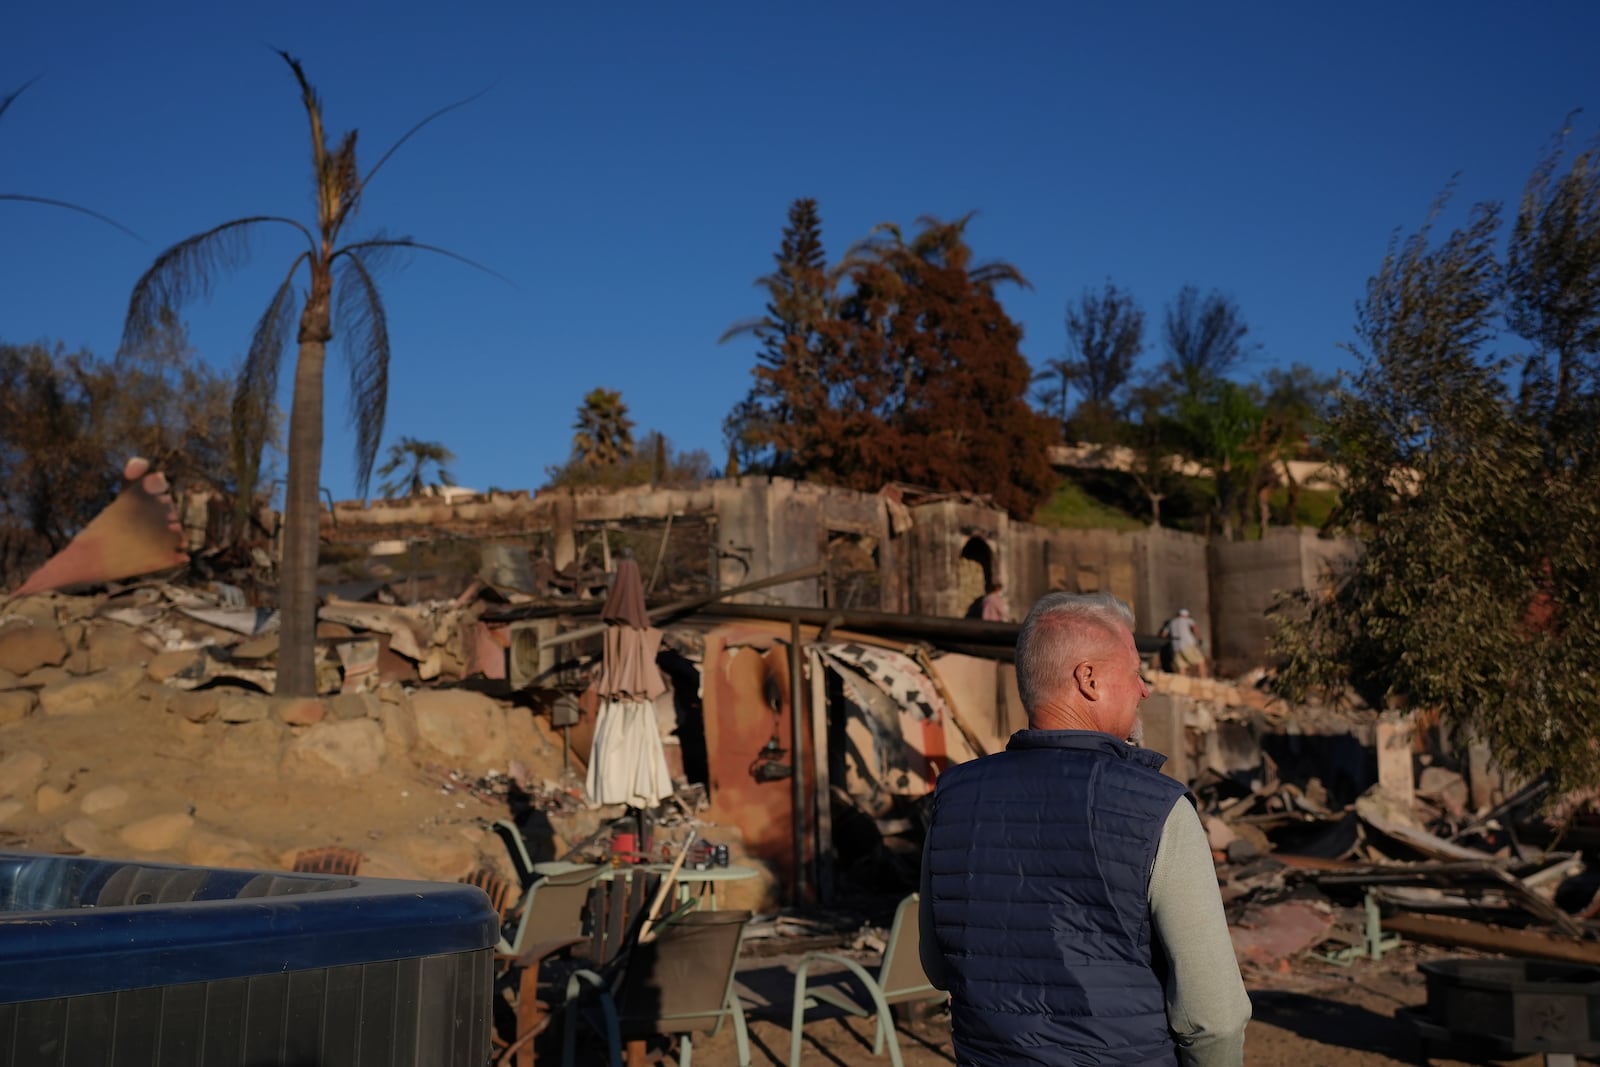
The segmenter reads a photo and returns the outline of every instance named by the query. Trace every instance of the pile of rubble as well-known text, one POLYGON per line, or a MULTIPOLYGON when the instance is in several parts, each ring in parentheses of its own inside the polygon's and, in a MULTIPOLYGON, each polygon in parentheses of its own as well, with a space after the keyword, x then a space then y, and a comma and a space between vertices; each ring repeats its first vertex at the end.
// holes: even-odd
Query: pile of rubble
POLYGON ((1469 810, 1469 785, 1462 775, 1421 756, 1421 773, 1412 779, 1413 750, 1406 733, 1406 745, 1388 759, 1390 774, 1348 803, 1330 802, 1328 789, 1315 777, 1298 785, 1280 778, 1273 760, 1265 756, 1255 778, 1205 771, 1195 788, 1219 877, 1237 954, 1245 965, 1284 972, 1305 955, 1336 963, 1383 956, 1401 937, 1442 945, 1540 958, 1600 964, 1600 867, 1585 858, 1580 841, 1562 840, 1540 809, 1548 790, 1538 780, 1477 811, 1469 810))
MULTIPOLYGON (((0 846, 211 866, 288 867, 301 850, 338 843, 361 850, 367 874, 453 880, 486 863, 513 874, 504 846, 486 828, 497 819, 537 812, 552 856, 597 833, 621 812, 589 806, 550 719, 512 697, 454 683, 468 671, 474 598, 412 606, 332 598, 319 615, 319 698, 299 700, 271 696, 277 643, 275 614, 247 606, 225 586, 202 588, 144 582, 90 597, 51 593, 13 599, 0 610, 0 846)), ((685 787, 662 823, 697 827, 703 787, 685 787)), ((719 827, 717 836, 742 854, 737 836, 719 827)))

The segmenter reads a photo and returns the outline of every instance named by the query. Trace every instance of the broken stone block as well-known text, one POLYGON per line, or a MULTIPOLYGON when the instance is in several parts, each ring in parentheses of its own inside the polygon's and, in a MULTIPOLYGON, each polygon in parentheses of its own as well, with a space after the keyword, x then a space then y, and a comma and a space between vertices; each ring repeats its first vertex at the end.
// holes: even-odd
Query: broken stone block
POLYGON ((440 881, 455 881, 478 865, 479 850, 467 841, 423 834, 414 834, 389 842, 411 863, 424 872, 428 878, 440 881))
POLYGON ((1382 789, 1402 804, 1410 804, 1414 794, 1413 761, 1413 724, 1409 713, 1384 713, 1377 723, 1375 740, 1379 785, 1382 789))
POLYGON ((344 692, 328 698, 327 703, 328 716, 337 721, 368 719, 381 720, 380 702, 374 694, 366 692, 344 692))
POLYGON ((420 742, 449 759, 464 763, 475 769, 504 765, 507 758, 504 709, 488 696, 467 690, 422 690, 411 696, 420 742))
POLYGON ((30 626, 12 626, 0 632, 0 668, 18 676, 25 676, 43 667, 61 665, 67 658, 69 649, 60 631, 52 627, 34 625, 30 626))
POLYGON ((1209 847, 1215 852, 1225 852, 1232 843, 1238 839, 1238 835, 1228 823, 1222 819, 1208 814, 1202 814, 1201 819, 1209 847))
POLYGON ((47 686, 39 693, 40 707, 45 715, 66 715, 116 710, 116 705, 130 695, 144 679, 144 669, 140 666, 130 666, 95 673, 47 686))
POLYGON ((268 717, 271 698, 262 694, 235 692, 229 692, 219 698, 216 717, 220 721, 231 724, 240 724, 260 721, 268 717))
POLYGON ((79 806, 83 814, 92 816, 121 808, 126 805, 129 799, 128 791, 120 785, 112 784, 95 789, 84 795, 79 806))
POLYGON ((413 708, 408 700, 397 702, 380 700, 379 719, 386 743, 391 752, 408 753, 418 745, 420 737, 413 708))
POLYGON ((0 761, 0 796, 12 796, 23 797, 32 795, 49 764, 43 756, 35 752, 24 750, 13 753, 0 761))
POLYGON ((85 637, 87 643, 88 665, 89 670, 102 670, 127 666, 146 666, 155 654, 141 639, 138 631, 124 624, 102 620, 97 620, 89 624, 85 637))
POLYGON ((1459 815, 1464 812, 1469 799, 1469 790, 1465 780, 1460 774, 1440 766, 1430 766, 1423 769, 1419 775, 1416 790, 1419 794, 1436 798, 1453 814, 1459 815))
POLYGON ((141 819, 124 827, 119 836, 123 843, 136 850, 147 852, 158 852, 168 850, 180 844, 194 825, 193 817, 183 812, 170 812, 141 819))
POLYGON ((62 837, 71 847, 89 855, 104 855, 107 841, 104 831, 90 819, 81 817, 70 821, 61 828, 62 837))
POLYGON ((350 780, 368 776, 379 771, 385 754, 385 745, 382 727, 372 720, 352 720, 341 722, 326 722, 313 726, 291 743, 284 754, 282 764, 284 772, 302 777, 350 780))
POLYGON ((184 862, 203 867, 255 869, 272 865, 254 844, 242 838, 228 836, 200 824, 193 828, 183 844, 184 862))
POLYGON ((173 693, 169 700, 168 709, 192 723, 204 723, 214 718, 218 711, 220 698, 217 690, 181 690, 173 693))
POLYGON ((71 801, 70 795, 55 786, 48 784, 44 784, 39 787, 35 794, 34 801, 35 810, 42 815, 50 815, 68 806, 71 801))
POLYGON ((277 773, 287 728, 270 718, 229 726, 223 729, 212 759, 219 765, 231 767, 241 771, 271 776, 277 773))
POLYGON ((22 801, 15 799, 0 800, 0 825, 4 825, 12 820, 24 810, 26 806, 22 801))
POLYGON ((41 689, 47 686, 54 685, 73 680, 76 676, 61 666, 51 666, 47 665, 34 670, 22 678, 21 684, 32 689, 41 689))
POLYGON ((273 715, 285 725, 298 727, 313 726, 323 721, 326 715, 326 708, 322 700, 314 698, 281 698, 273 701, 273 715))
POLYGON ((18 721, 25 718, 33 712, 38 705, 38 697, 33 691, 25 689, 0 691, 0 725, 18 721))
POLYGON ((1241 837, 1230 842, 1225 848, 1226 857, 1230 863, 1241 864, 1257 858, 1262 855, 1262 851, 1255 841, 1241 837))
POLYGON ((177 651, 164 651, 153 654, 146 665, 147 676, 153 681, 160 683, 174 677, 199 677, 203 659, 202 653, 198 650, 181 650, 177 651))

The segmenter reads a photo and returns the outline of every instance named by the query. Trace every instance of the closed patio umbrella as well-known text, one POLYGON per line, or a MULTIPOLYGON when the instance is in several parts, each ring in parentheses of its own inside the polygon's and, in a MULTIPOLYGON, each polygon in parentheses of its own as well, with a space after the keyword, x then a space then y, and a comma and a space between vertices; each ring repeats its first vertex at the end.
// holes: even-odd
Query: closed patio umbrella
POLYGON ((608 626, 604 639, 602 666, 596 688, 600 703, 585 787, 592 805, 622 804, 641 809, 654 807, 673 790, 654 711, 654 700, 667 689, 655 661, 661 642, 661 631, 650 626, 637 562, 631 558, 619 559, 615 580, 600 617, 608 626))

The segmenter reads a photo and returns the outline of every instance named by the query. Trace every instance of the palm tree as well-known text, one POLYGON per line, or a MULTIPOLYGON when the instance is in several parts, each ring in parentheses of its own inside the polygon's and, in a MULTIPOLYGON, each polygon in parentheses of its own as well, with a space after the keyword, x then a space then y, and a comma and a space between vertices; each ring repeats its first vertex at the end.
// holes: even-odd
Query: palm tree
MULTIPOLYGON (((31 203, 61 208, 72 211, 97 219, 139 240, 143 240, 139 235, 111 218, 80 205, 65 201, 26 194, 14 193, 0 193, 0 200, 31 203)), ((0 99, 0 116, 3 116, 18 97, 38 79, 34 78, 14 91, 0 99)))
POLYGON ((309 273, 296 335, 298 345, 287 446, 288 464, 280 586, 281 617, 277 693, 308 697, 316 693, 314 661, 316 586, 320 522, 319 489, 323 439, 325 355, 337 321, 350 372, 350 414, 356 430, 357 481, 363 496, 369 482, 385 419, 390 345, 386 316, 373 273, 389 253, 419 249, 471 263, 452 253, 402 237, 376 237, 339 243, 371 180, 394 153, 423 126, 472 98, 443 107, 409 129, 363 177, 357 166, 355 130, 331 144, 324 129, 320 102, 297 59, 279 50, 298 83, 310 127, 316 213, 314 227, 284 216, 259 215, 234 219, 181 241, 162 252, 133 288, 122 341, 123 351, 136 350, 159 324, 161 312, 208 293, 217 275, 242 265, 249 255, 248 237, 268 224, 293 228, 305 240, 256 325, 234 398, 234 458, 239 506, 250 508, 282 362, 301 298, 294 283, 303 264, 309 273))
POLYGON ((447 486, 454 486, 456 481, 444 465, 455 462, 456 456, 441 443, 402 436, 398 442, 390 445, 385 463, 376 472, 377 476, 386 480, 379 485, 379 494, 386 499, 420 494, 426 484, 423 474, 427 466, 432 465, 437 483, 447 486), (393 477, 403 470, 405 474, 400 478, 393 477))
POLYGON ((610 466, 633 455, 634 445, 632 434, 633 421, 627 417, 627 406, 622 402, 620 392, 596 387, 584 397, 583 406, 579 408, 572 445, 575 457, 583 464, 592 467, 610 466))

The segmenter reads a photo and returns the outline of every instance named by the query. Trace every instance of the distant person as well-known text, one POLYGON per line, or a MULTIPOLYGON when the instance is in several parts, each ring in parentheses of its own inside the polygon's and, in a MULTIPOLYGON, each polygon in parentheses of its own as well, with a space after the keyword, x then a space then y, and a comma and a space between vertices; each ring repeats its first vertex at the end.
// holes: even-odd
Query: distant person
POLYGON ((1011 622, 1003 591, 1003 584, 997 581, 987 583, 985 595, 975 599, 967 610, 965 617, 971 619, 979 619, 986 621, 1011 622))
POLYGON ((1145 1067, 1240 1067, 1250 1007, 1232 948, 1209 847, 1193 801, 1182 783, 1158 773, 1164 757, 1124 741, 1136 730, 1138 704, 1147 694, 1127 606, 1111 596, 1052 593, 1037 602, 1023 624, 1016 651, 1017 684, 1029 726, 1013 735, 1005 751, 952 767, 939 776, 923 856, 919 946, 922 965, 934 986, 949 991, 955 1060, 961 1065, 1046 1064, 1145 1067))
MULTIPOLYGON (((1192 667, 1200 678, 1208 677, 1206 661, 1197 628, 1189 610, 1183 607, 1178 614, 1163 624, 1157 636, 1166 641, 1172 670, 1188 676, 1192 667)), ((1168 656, 1163 656, 1163 665, 1168 664, 1168 656)))

